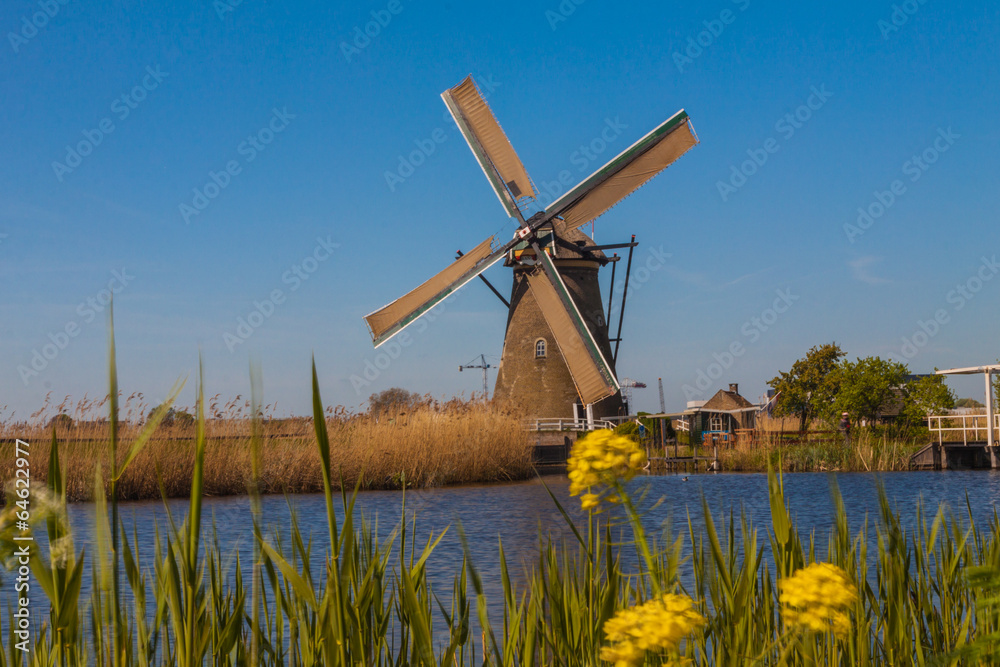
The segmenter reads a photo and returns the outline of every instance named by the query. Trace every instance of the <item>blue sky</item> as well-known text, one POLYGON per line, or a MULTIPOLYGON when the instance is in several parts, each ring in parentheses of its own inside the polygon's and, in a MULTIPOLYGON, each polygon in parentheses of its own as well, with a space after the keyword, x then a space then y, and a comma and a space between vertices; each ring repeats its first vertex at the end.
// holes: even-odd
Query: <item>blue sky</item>
MULTIPOLYGON (((650 383, 635 394, 639 409, 656 409, 656 379, 663 376, 669 408, 735 381, 751 399, 811 346, 836 340, 852 356, 878 355, 907 361, 914 372, 997 360, 998 233, 1000 6, 992 2, 766 3, 760 0, 695 3, 525 2, 500 6, 399 0, 341 4, 244 0, 159 3, 7 0, 0 21, 0 147, 0 379, 0 405, 21 418, 42 405, 46 393, 77 398, 106 392, 106 288, 114 287, 121 385, 157 403, 178 376, 194 375, 201 350, 208 394, 247 394, 249 358, 261 360, 266 402, 277 402, 279 414, 307 412, 310 354, 315 353, 326 403, 358 407, 370 393, 393 386, 444 397, 478 390, 482 376, 456 369, 481 354, 498 363, 506 312, 482 284, 472 283, 390 359, 373 350, 362 316, 397 297, 491 234, 514 230, 438 96, 472 72, 534 180, 542 189, 566 169, 580 179, 682 107, 689 112, 702 144, 596 223, 598 242, 639 240, 635 266, 649 265, 630 291, 618 374, 650 383), (266 315, 243 343, 225 343, 256 304, 266 315), (619 128, 602 151, 581 157, 610 123, 619 128), (411 175, 399 161, 424 146, 411 175)), ((506 292, 508 270, 496 266, 487 275, 506 292)), ((955 383, 960 395, 982 396, 977 382, 955 383)), ((181 401, 192 403, 193 381, 181 401)))

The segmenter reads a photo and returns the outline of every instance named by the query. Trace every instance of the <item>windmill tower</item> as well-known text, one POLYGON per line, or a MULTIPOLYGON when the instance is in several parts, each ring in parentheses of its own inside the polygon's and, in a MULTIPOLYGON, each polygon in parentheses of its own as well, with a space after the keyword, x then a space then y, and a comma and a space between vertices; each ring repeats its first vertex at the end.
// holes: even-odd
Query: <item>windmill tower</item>
POLYGON ((513 270, 513 284, 503 351, 493 398, 517 404, 527 417, 574 417, 574 405, 591 410, 594 418, 617 414, 622 404, 598 282, 599 268, 609 262, 597 245, 579 230, 638 189, 698 143, 687 114, 681 110, 565 194, 546 209, 528 217, 526 212, 538 207, 537 192, 524 167, 471 77, 441 95, 505 210, 520 226, 513 239, 503 244, 493 236, 460 257, 448 267, 407 294, 365 317, 377 348, 457 290, 500 261, 513 270))

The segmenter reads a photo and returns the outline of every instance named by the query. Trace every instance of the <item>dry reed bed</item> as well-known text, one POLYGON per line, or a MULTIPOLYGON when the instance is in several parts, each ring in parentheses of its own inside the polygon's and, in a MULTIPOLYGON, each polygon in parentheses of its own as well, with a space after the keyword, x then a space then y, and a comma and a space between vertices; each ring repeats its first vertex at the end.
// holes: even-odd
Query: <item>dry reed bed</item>
MULTIPOLYGON (((362 489, 400 489, 405 478, 407 486, 420 487, 526 479, 532 472, 531 451, 527 433, 515 415, 480 404, 449 405, 446 409, 425 405, 408 414, 378 419, 368 415, 334 417, 328 420, 333 475, 351 489, 360 479, 362 489)), ((310 419, 272 421, 263 426, 262 466, 260 487, 261 493, 306 493, 323 491, 320 464, 310 419)), ((189 495, 194 462, 194 428, 162 428, 126 470, 118 485, 121 500, 159 498, 161 484, 167 497, 181 497, 189 495)), ((209 421, 204 474, 205 494, 215 496, 247 494, 251 470, 249 418, 209 421)), ((92 499, 96 465, 102 466, 102 476, 107 486, 110 447, 107 423, 93 422, 66 429, 56 429, 64 468, 67 472, 66 493, 72 502, 92 499)), ((39 482, 46 480, 51 430, 41 426, 27 428, 0 427, 0 441, 11 443, 16 436, 32 444, 32 477, 39 482)), ((122 424, 118 458, 123 459, 140 430, 140 425, 122 424)), ((0 474, 5 479, 13 479, 13 456, 0 459, 0 474)))

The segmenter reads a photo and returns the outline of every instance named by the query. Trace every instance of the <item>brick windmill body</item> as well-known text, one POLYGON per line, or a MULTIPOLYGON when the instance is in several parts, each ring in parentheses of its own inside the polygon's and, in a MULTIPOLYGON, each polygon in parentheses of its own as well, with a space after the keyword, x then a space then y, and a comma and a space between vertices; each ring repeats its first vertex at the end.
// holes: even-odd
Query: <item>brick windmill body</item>
MULTIPOLYGON (((572 375, 547 323, 541 308, 530 290, 527 275, 533 268, 522 261, 533 259, 533 250, 529 248, 520 253, 513 251, 504 264, 513 269, 513 280, 502 356, 493 399, 510 403, 531 417, 562 418, 583 418, 587 408, 581 403, 572 375)), ((613 371, 614 365, 608 322, 604 310, 598 277, 601 268, 608 265, 610 261, 588 236, 576 229, 566 232, 564 238, 555 238, 542 248, 550 254, 590 332, 613 371)), ((619 392, 592 405, 591 416, 598 419, 621 414, 624 408, 619 392)))
POLYGON ((526 417, 603 417, 621 414, 622 404, 598 278, 599 269, 611 262, 601 250, 613 247, 634 247, 634 243, 599 246, 579 230, 638 189, 698 143, 686 112, 678 112, 543 210, 529 216, 528 211, 540 209, 537 190, 471 77, 441 95, 509 217, 520 227, 512 240, 502 243, 492 236, 412 291, 365 317, 377 348, 476 277, 490 283, 480 274, 501 261, 514 272, 503 353, 493 400, 515 403, 526 417))

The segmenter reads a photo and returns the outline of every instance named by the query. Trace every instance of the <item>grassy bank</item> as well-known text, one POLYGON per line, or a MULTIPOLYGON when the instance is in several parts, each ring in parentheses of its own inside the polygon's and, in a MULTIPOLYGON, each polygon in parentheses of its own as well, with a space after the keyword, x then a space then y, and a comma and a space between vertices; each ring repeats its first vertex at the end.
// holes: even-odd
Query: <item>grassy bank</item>
POLYGON ((768 466, 781 467, 785 472, 862 471, 895 471, 908 469, 910 457, 929 442, 929 436, 912 435, 903 436, 866 430, 860 430, 852 434, 851 444, 845 444, 842 436, 831 437, 827 435, 811 438, 807 436, 792 442, 764 431, 753 444, 740 445, 729 448, 720 448, 719 458, 722 469, 726 471, 761 472, 768 470, 768 466))
MULTIPOLYGON (((527 434, 514 414, 493 409, 480 402, 452 401, 444 405, 427 402, 411 411, 377 418, 370 415, 327 414, 325 420, 331 443, 331 462, 338 484, 341 477, 351 489, 358 483, 363 489, 397 489, 405 478, 407 486, 420 487, 524 479, 532 474, 530 449, 527 434)), ((160 498, 160 483, 169 497, 184 497, 190 493, 195 454, 195 424, 159 428, 117 482, 120 500, 160 498)), ((261 421, 261 465, 258 488, 261 493, 322 492, 323 484, 311 419, 261 421)), ((237 415, 205 420, 206 438, 204 465, 204 494, 215 496, 248 494, 252 470, 250 441, 253 420, 237 415)), ((56 432, 62 444, 61 454, 67 475, 66 492, 71 501, 92 499, 95 464, 101 466, 104 480, 109 479, 110 451, 109 422, 93 420, 73 425, 56 424, 56 432)), ((18 437, 32 445, 32 478, 46 480, 48 452, 52 429, 44 425, 0 424, 0 440, 11 442, 18 437)), ((118 427, 118 460, 121 465, 144 426, 133 422, 121 422, 118 427)), ((14 478, 14 456, 0 458, 0 475, 5 480, 14 478)))

